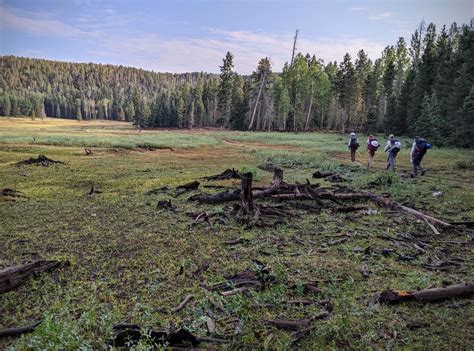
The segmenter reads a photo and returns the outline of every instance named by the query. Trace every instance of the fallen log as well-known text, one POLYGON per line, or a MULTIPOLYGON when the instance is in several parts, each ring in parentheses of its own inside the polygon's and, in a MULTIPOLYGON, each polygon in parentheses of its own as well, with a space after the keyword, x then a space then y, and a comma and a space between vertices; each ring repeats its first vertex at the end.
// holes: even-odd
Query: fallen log
POLYGON ((36 327, 42 323, 42 321, 38 321, 38 322, 22 327, 16 327, 0 330, 0 338, 15 337, 23 334, 33 332, 36 327))
POLYGON ((314 173, 313 174, 313 178, 319 178, 317 179, 324 178, 325 178, 333 175, 334 173, 333 172, 321 171, 320 172, 319 170, 314 173))
POLYGON ((204 177, 202 178, 209 181, 212 180, 216 180, 235 179, 240 179, 242 176, 242 174, 234 169, 226 169, 225 171, 219 174, 211 176, 204 177))
POLYGON ((53 261, 39 260, 41 261, 36 261, 17 266, 10 267, 0 270, 0 293, 6 292, 16 288, 25 282, 29 276, 43 272, 50 272, 54 270, 62 267, 69 266, 69 261, 53 261))
POLYGON ((444 227, 452 227, 452 225, 448 223, 428 215, 419 211, 403 205, 396 202, 388 198, 384 198, 379 196, 377 196, 371 193, 366 193, 372 200, 376 202, 379 206, 386 207, 406 213, 411 215, 415 217, 426 221, 432 224, 438 225, 444 227))
POLYGON ((191 182, 190 182, 177 186, 176 189, 181 189, 194 190, 198 188, 200 184, 198 181, 193 181, 191 182))
POLYGON ((403 291, 392 289, 386 290, 374 296, 373 301, 388 304, 395 304, 407 301, 432 302, 453 298, 469 297, 474 295, 474 283, 463 283, 440 288, 433 288, 414 291, 403 291))
POLYGON ((176 191, 175 197, 177 197, 185 193, 195 190, 197 190, 200 184, 198 181, 192 181, 178 186, 176 187, 177 193, 176 191))

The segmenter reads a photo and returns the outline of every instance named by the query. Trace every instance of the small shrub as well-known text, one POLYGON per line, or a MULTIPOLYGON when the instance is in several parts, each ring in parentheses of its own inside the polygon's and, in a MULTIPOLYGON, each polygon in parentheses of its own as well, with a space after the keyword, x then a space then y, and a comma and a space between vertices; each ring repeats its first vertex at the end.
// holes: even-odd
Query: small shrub
POLYGON ((252 173, 253 177, 253 180, 257 181, 261 179, 261 174, 258 168, 250 166, 243 166, 240 171, 242 173, 252 173))

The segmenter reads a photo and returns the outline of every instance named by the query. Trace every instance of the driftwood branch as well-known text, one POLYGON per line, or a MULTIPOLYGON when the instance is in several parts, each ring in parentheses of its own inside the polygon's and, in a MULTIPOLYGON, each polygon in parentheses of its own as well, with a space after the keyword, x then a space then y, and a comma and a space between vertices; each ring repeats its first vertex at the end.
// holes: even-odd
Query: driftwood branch
POLYGON ((0 293, 6 292, 16 288, 25 282, 29 276, 43 272, 49 272, 56 269, 70 265, 69 261, 53 261, 39 260, 41 261, 36 261, 17 266, 10 267, 0 270, 0 293))
POLYGON ((407 301, 432 302, 439 301, 451 298, 469 297, 474 295, 474 283, 463 283, 459 284, 440 288, 425 289, 417 291, 403 291, 391 289, 382 292, 374 296, 373 301, 388 304, 394 304, 407 301))

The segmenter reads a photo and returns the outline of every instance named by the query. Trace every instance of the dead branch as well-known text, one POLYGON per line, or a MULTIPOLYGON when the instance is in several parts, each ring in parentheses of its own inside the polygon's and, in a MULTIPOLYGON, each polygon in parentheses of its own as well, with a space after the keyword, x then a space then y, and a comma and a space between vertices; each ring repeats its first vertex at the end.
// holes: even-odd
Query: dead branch
POLYGON ((171 309, 172 312, 176 313, 182 310, 194 297, 192 294, 188 294, 184 299, 179 305, 171 309))
POLYGON ((459 284, 440 288, 425 289, 417 291, 403 291, 391 289, 382 292, 374 296, 374 301, 377 302, 389 304, 394 304, 407 301, 431 302, 435 301, 439 301, 451 298, 469 297, 474 295, 474 283, 463 283, 459 284))
POLYGON ((195 190, 197 190, 200 184, 198 181, 194 181, 180 185, 176 187, 177 193, 176 191, 175 197, 177 197, 185 193, 195 190))
POLYGON ((0 338, 15 337, 23 334, 33 332, 36 327, 42 323, 42 321, 38 321, 38 322, 22 327, 16 327, 0 330, 0 338))
POLYGON ((307 320, 298 320, 294 321, 286 320, 269 320, 267 323, 277 328, 277 329, 281 329, 291 331, 296 331, 303 327, 307 327, 311 321, 307 320))
POLYGON ((235 179, 240 179, 242 175, 240 172, 234 169, 226 169, 225 171, 219 174, 211 176, 204 177, 202 178, 209 181, 212 180, 216 180, 235 179))
POLYGON ((25 282, 29 276, 43 272, 50 272, 54 270, 62 267, 69 266, 69 261, 36 261, 17 266, 10 267, 0 270, 0 293, 6 292, 11 290, 19 286, 25 282))

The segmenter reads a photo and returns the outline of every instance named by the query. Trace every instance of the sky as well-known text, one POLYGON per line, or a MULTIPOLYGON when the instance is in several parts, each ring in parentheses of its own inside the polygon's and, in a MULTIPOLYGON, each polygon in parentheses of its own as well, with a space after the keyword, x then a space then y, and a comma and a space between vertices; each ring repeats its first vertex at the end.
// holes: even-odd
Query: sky
POLYGON ((75 62, 90 62, 131 66, 161 72, 218 72, 224 56, 228 50, 234 55, 235 70, 242 74, 249 74, 254 70, 260 58, 270 57, 274 71, 281 71, 284 63, 290 60, 295 30, 299 29, 297 51, 313 54, 327 62, 336 60, 340 62, 347 51, 354 59, 359 49, 364 49, 371 59, 379 58, 385 46, 395 44, 400 35, 410 42, 411 35, 423 18, 428 23, 433 22, 439 30, 442 25, 469 23, 474 16, 474 0, 371 0, 359 1, 325 0, 148 0, 0 0, 0 54, 75 62))

